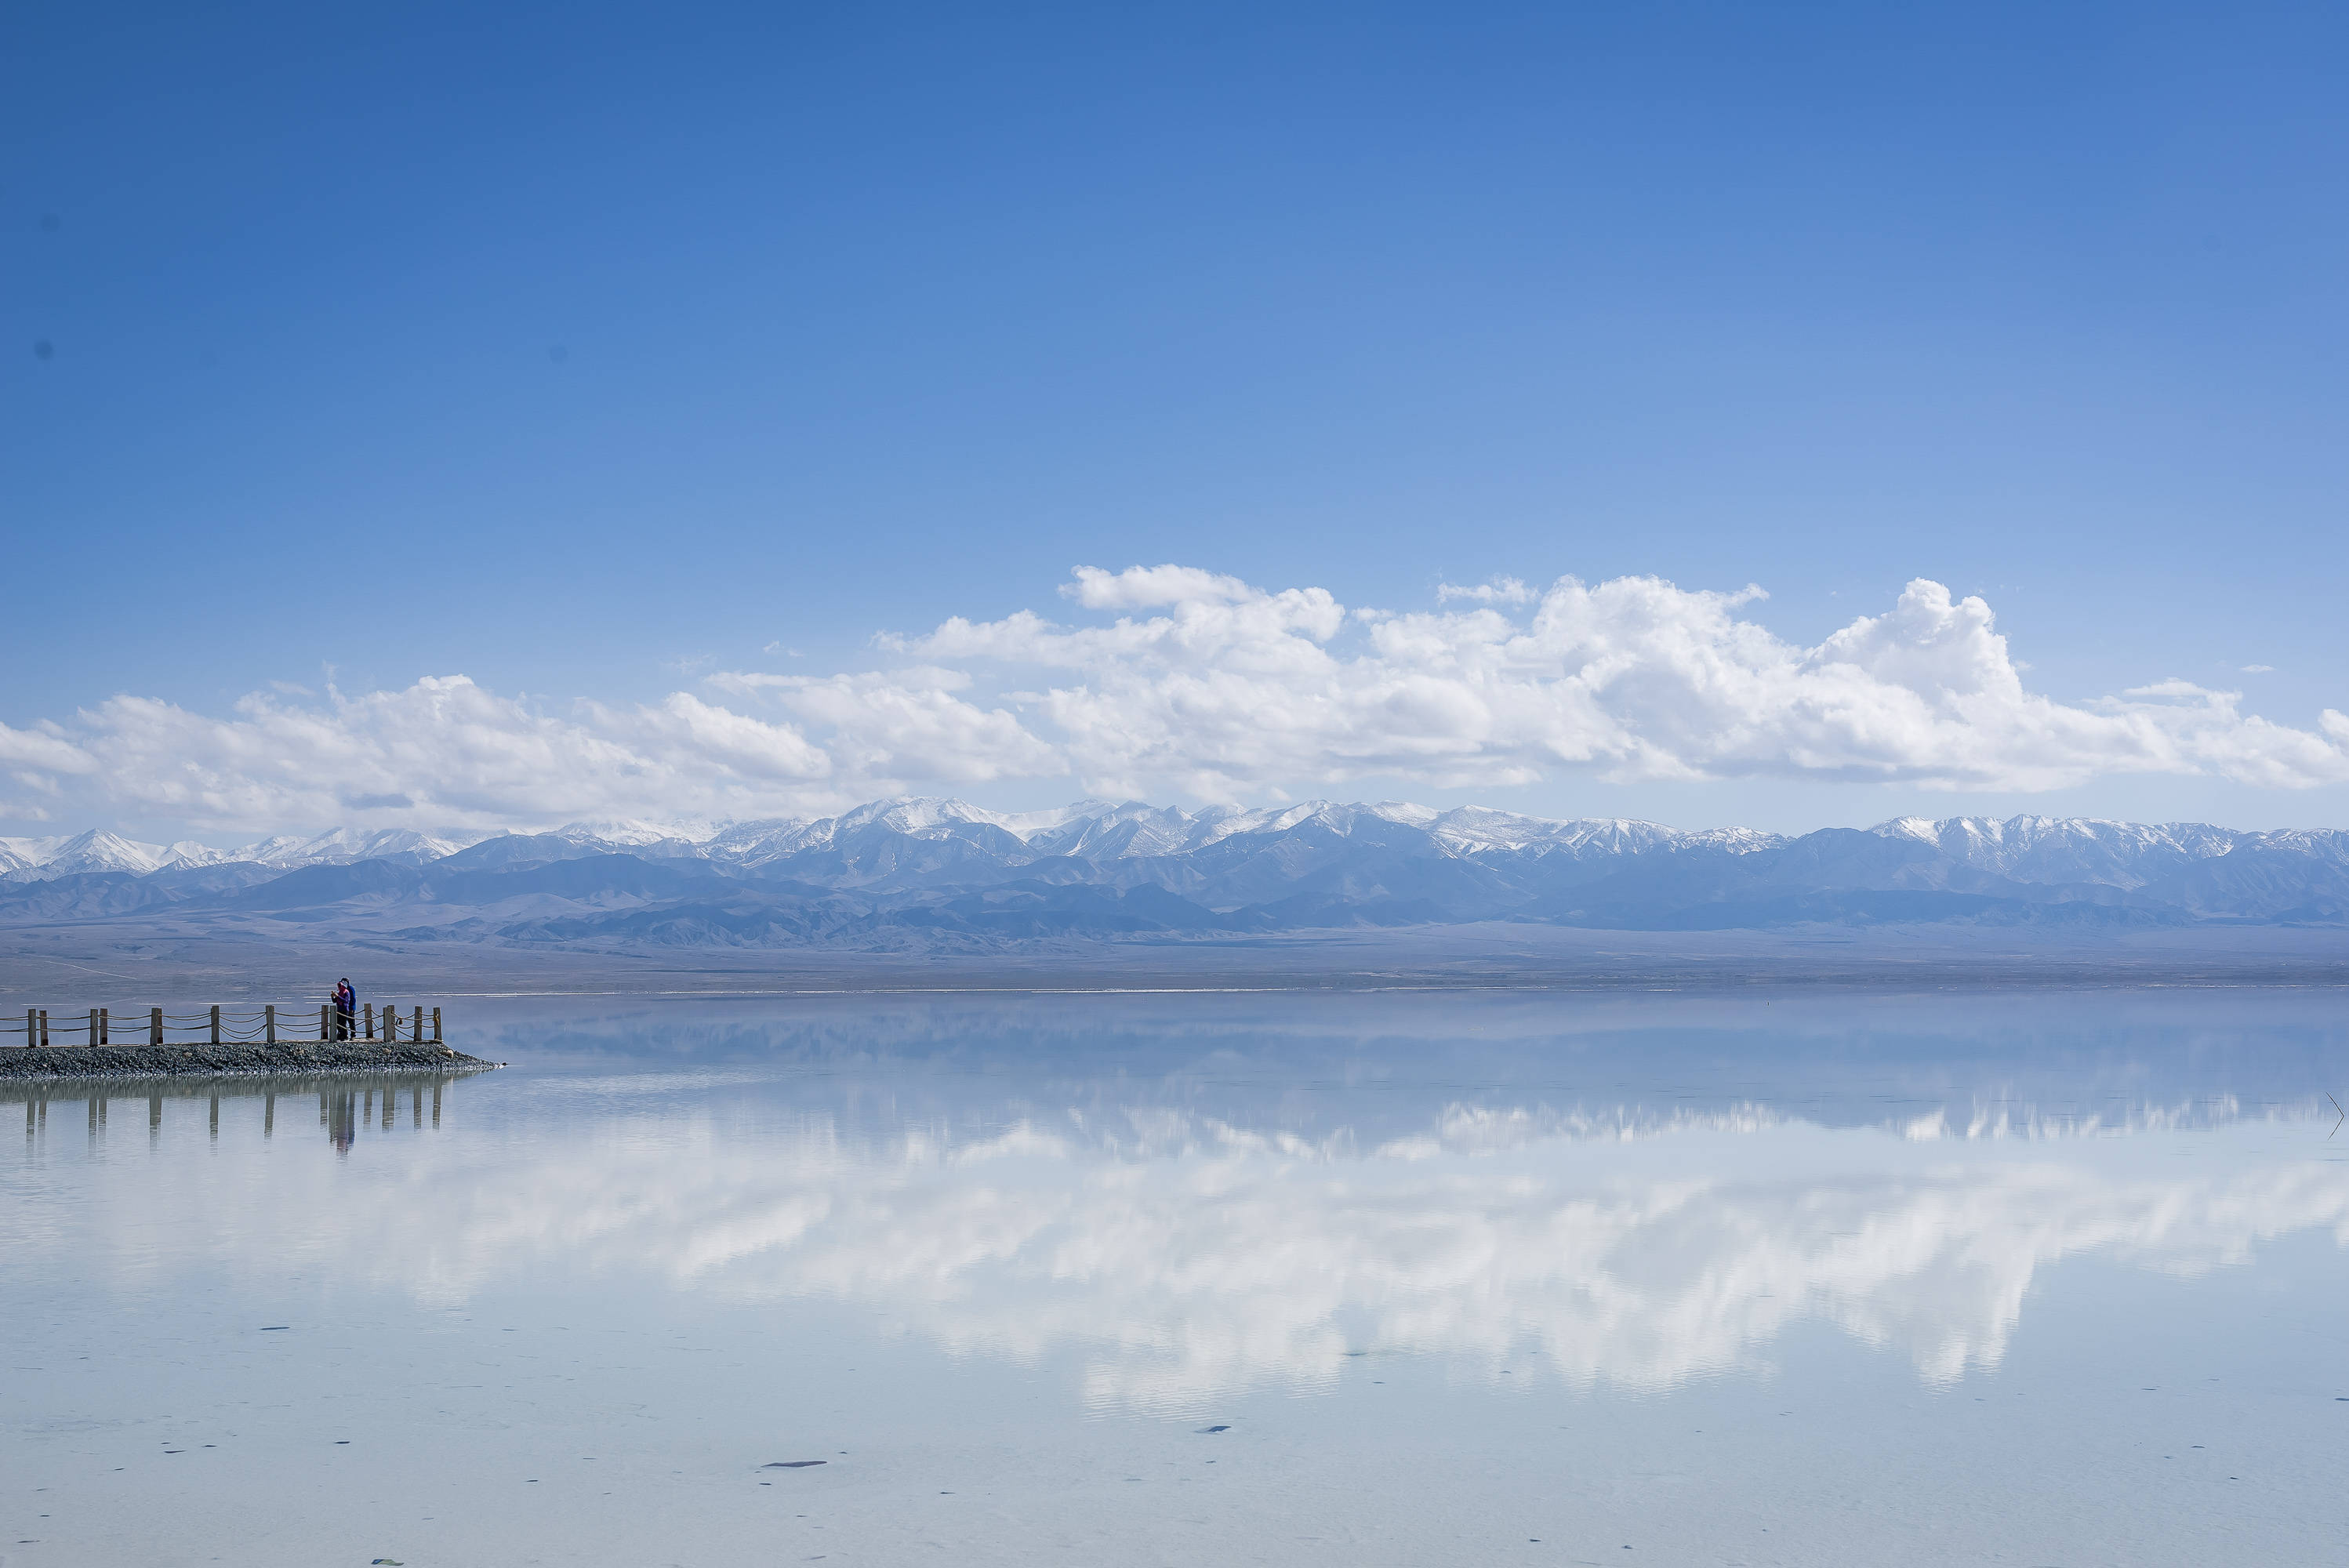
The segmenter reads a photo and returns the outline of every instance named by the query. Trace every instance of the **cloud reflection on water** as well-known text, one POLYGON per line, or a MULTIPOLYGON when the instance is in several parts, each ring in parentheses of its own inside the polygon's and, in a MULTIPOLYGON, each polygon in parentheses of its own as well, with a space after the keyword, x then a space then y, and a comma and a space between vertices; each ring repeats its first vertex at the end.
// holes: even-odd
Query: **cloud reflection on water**
MULTIPOLYGON (((573 1119, 514 1117, 463 1138, 425 1138, 313 1181, 227 1160, 185 1160, 165 1183, 134 1160, 103 1161, 100 1202, 140 1212, 140 1224, 97 1231, 141 1236, 140 1272, 217 1260, 249 1279, 321 1266, 441 1305, 574 1279, 640 1280, 744 1304, 834 1299, 960 1354, 1081 1360, 1085 1398, 1097 1408, 1189 1410, 1250 1388, 1326 1384, 1351 1354, 1418 1353, 1447 1358, 1467 1375, 1548 1373, 1573 1386, 1661 1391, 1709 1374, 1763 1367, 1789 1327, 1814 1320, 1903 1357, 1929 1384, 2000 1365, 2042 1270, 2086 1254, 2175 1274, 2243 1262, 2261 1241, 2313 1230, 2349 1245, 2349 1165, 2244 1156, 2224 1131, 2196 1133, 2192 1171, 2146 1158, 2150 1138, 2001 1138, 1992 1117, 1830 1130, 1760 1106, 1643 1118, 1452 1104, 1419 1132, 1361 1140, 1347 1128, 1308 1138, 1154 1105, 1016 1119, 981 1134, 902 1125, 885 1137, 804 1109, 746 1127, 728 1090, 704 1089, 652 1111, 573 1092, 573 1119)), ((2196 1116, 2184 1108, 2123 1119, 2151 1133, 2196 1116)))

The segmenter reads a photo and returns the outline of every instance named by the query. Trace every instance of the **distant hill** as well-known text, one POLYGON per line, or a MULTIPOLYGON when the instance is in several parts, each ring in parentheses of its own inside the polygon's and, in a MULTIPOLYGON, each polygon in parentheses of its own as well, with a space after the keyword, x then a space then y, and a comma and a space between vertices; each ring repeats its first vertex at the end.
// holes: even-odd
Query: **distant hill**
POLYGON ((151 915, 347 928, 381 940, 607 946, 890 944, 949 939, 1214 935, 1495 921, 1634 931, 1756 930, 1797 925, 1958 924, 2122 929, 2205 924, 2349 924, 2349 833, 2045 818, 1896 820, 1868 830, 1829 829, 1793 838, 1744 830, 1687 831, 1626 820, 1550 820, 1489 810, 1314 802, 1278 809, 1184 810, 1092 800, 1029 814, 988 812, 953 799, 878 801, 833 818, 710 825, 575 824, 539 835, 339 830, 307 839, 273 838, 234 851, 140 843, 99 831, 65 839, 0 839, 0 924, 24 925, 151 915))

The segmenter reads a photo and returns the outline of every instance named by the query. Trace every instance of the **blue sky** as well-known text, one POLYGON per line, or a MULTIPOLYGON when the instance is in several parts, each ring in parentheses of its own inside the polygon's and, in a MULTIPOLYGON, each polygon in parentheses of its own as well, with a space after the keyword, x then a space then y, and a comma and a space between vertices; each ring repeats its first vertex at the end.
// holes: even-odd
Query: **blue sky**
MULTIPOLYGON (((1687 590, 1767 590, 1736 614, 1805 649, 1926 578, 1986 601, 2031 692, 2074 709, 2169 679, 2241 695, 2235 710, 2321 738, 2323 709, 2349 707, 2344 623, 2349 15, 2332 7, 1731 6, 976 8, 83 6, 12 12, 0 57, 0 487, 16 632, 0 660, 0 723, 79 749, 63 760, 18 743, 0 827, 233 833, 276 816, 531 818, 528 789, 430 771, 431 733, 373 729, 333 706, 460 674, 520 713, 645 747, 584 711, 658 712, 673 693, 763 726, 752 748, 832 748, 782 792, 582 797, 618 814, 821 804, 871 783, 1023 806, 1123 784, 1166 799, 1232 796, 1383 796, 1775 827, 2014 809, 2349 826, 2349 790, 2325 760, 2238 763, 2235 740, 2172 765, 2128 759, 1962 769, 1947 735, 1925 759, 1681 747, 1654 767, 1525 745, 1482 769, 1397 767, 1392 745, 1195 765, 1175 737, 1114 760, 980 761, 729 675, 823 678, 939 662, 873 641, 1030 612, 1092 626, 1190 602, 1071 600, 1071 569, 1178 562, 1271 592, 1318 587, 1350 609, 1433 614, 1440 584, 1659 575, 1687 590), (338 795, 289 793, 252 748, 288 748, 305 703, 343 749, 338 795), (273 693, 277 728, 228 732, 253 693, 273 693), (204 778, 172 781, 174 713, 204 778), (360 776, 403 746, 410 771, 373 790, 360 776), (82 720, 116 697, 161 706, 82 720)), ((1063 741, 1020 694, 1112 684, 1099 666, 989 667, 957 700, 1063 741)))

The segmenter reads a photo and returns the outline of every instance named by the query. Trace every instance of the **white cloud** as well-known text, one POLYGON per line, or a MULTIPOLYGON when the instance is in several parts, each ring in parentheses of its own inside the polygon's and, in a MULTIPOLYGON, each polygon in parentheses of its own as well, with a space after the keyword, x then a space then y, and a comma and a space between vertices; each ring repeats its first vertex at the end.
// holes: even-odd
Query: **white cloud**
POLYGON ((736 674, 715 678, 712 684, 730 692, 769 692, 797 714, 830 728, 832 752, 854 777, 961 784, 1061 774, 1067 769, 1054 748, 1028 731, 1014 715, 1001 708, 983 709, 954 695, 971 685, 969 676, 947 668, 916 667, 891 672, 808 677, 736 674))
POLYGON ((375 826, 527 826, 580 818, 805 814, 913 788, 1066 778, 1092 793, 1262 799, 1343 789, 1354 779, 1402 777, 1441 787, 1504 787, 1580 773, 1620 780, 1766 778, 2028 792, 2127 774, 2196 775, 2288 789, 2349 780, 2349 718, 2329 708, 2306 730, 2241 711, 2241 696, 2170 678, 2072 704, 2029 690, 1987 603, 1920 578, 1882 614, 1860 617, 1812 647, 1784 641, 1747 614, 1763 593, 1689 590, 1655 577, 1440 589, 1434 612, 1350 611, 1320 587, 1268 591, 1191 567, 1076 571, 1061 594, 1091 618, 1065 625, 1027 610, 993 622, 951 618, 926 634, 878 639, 884 668, 812 676, 725 671, 656 704, 543 709, 454 675, 364 696, 255 694, 220 718, 122 695, 64 720, 0 727, 0 814, 37 818, 107 811, 217 830, 269 830, 363 818, 375 826))
POLYGON ((568 716, 547 715, 460 676, 428 677, 405 689, 295 705, 271 694, 245 697, 228 718, 208 717, 155 699, 120 696, 76 715, 69 725, 0 733, 0 761, 12 786, 7 809, 24 814, 107 809, 218 830, 248 830, 349 820, 477 826, 534 825, 582 817, 714 814, 830 803, 831 756, 788 726, 714 707, 686 693, 656 707, 614 710, 590 702, 568 716))
POLYGON ((688 693, 675 693, 657 709, 641 709, 630 717, 603 716, 608 727, 617 733, 632 727, 653 744, 648 748, 670 755, 696 753, 743 779, 802 781, 824 779, 832 772, 832 756, 788 726, 774 725, 700 701, 688 693))
POLYGON ((1072 582, 1061 586, 1060 593, 1091 610, 1145 608, 1185 603, 1245 601, 1257 593, 1240 579, 1169 563, 1154 567, 1133 566, 1115 575, 1097 567, 1081 566, 1074 570, 1072 582))
POLYGON ((1523 580, 1503 575, 1482 584, 1468 586, 1447 583, 1438 585, 1437 593, 1438 603, 1446 603, 1458 599, 1485 603, 1503 603, 1520 605, 1532 603, 1537 594, 1523 580))
POLYGON ((1090 789, 1139 791, 1158 781, 1206 797, 1235 798, 1281 787, 1334 787, 1361 774, 1401 775, 1447 786, 1506 786, 1578 769, 1623 779, 1760 777, 1909 783, 1947 789, 2049 789, 2115 773, 2206 774, 2272 786, 2303 786, 2349 779, 2349 762, 2329 717, 2317 734, 2240 713, 2239 696, 2168 681, 2080 706, 2029 692, 1985 602, 1918 579, 1885 614, 1857 619, 1814 648, 1786 643, 1737 612, 1763 595, 1684 590, 1658 578, 1557 582, 1519 618, 1495 608, 1508 594, 1469 594, 1476 608, 1414 614, 1357 613, 1359 640, 1340 647, 1346 611, 1321 589, 1236 593, 1229 579, 1213 578, 1195 598, 1170 597, 1187 578, 1172 567, 1079 576, 1080 597, 1106 605, 1149 603, 1162 614, 1067 629, 1026 612, 989 624, 951 619, 928 636, 890 643, 895 652, 957 664, 987 661, 1071 671, 1039 704, 1090 789), (1112 593, 1102 584, 1146 582, 1151 589, 1112 593))

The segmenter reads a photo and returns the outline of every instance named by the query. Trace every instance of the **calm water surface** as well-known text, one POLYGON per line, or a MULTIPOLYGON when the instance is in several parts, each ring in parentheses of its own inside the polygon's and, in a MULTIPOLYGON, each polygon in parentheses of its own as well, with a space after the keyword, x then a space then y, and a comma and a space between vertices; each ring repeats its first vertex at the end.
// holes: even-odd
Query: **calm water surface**
POLYGON ((0 1090, 1 1563, 2340 1563, 2349 1554, 2349 1145, 2327 1093, 2349 1099, 2343 999, 2326 993, 1911 997, 1440 995, 480 1002, 451 1009, 460 1044, 514 1066, 460 1081, 251 1084, 211 1089, 0 1090))

